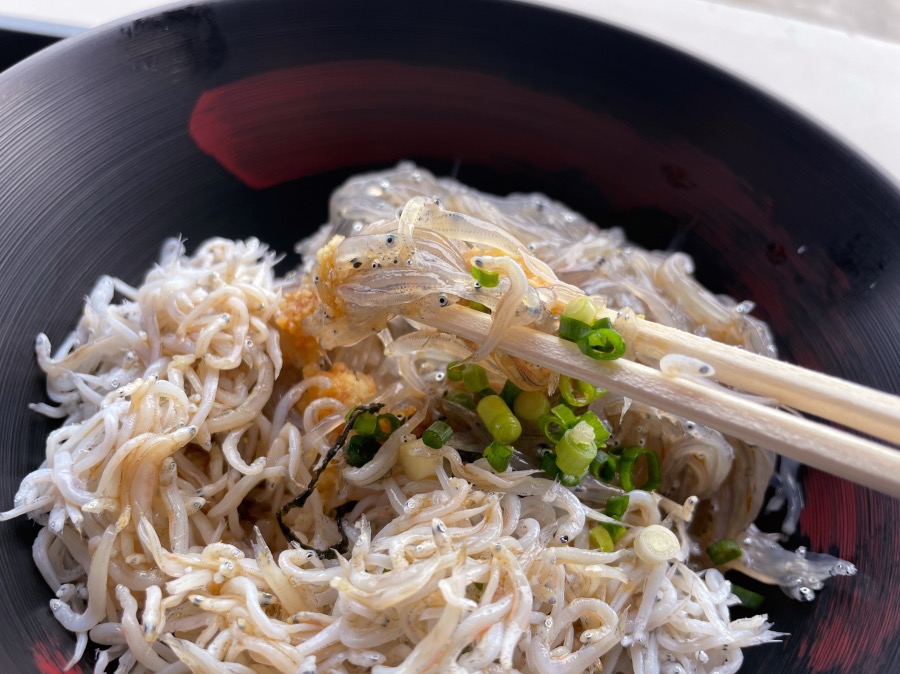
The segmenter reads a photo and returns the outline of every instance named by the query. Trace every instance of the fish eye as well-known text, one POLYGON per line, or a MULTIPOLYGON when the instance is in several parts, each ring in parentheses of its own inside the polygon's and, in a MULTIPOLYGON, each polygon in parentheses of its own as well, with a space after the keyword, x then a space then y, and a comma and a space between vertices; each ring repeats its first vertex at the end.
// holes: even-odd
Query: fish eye
POLYGON ((362 262, 355 258, 351 261, 351 263, 354 269, 358 269, 362 266, 362 262))
POLYGON ((391 246, 395 244, 396 240, 396 236, 392 234, 391 234, 386 237, 385 241, 388 246, 391 246))
POLYGON ((319 282, 319 276, 317 275, 315 275, 313 280, 315 284, 318 284, 319 282))
POLYGON ((441 307, 445 307, 449 304, 449 300, 447 296, 442 294, 438 296, 438 303, 441 307))

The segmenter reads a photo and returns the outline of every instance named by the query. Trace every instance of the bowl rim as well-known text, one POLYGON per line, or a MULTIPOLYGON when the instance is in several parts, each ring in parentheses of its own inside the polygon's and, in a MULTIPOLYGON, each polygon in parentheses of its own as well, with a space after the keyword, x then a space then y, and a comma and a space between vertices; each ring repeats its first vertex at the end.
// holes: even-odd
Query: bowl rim
MULTIPOLYGON (((849 161, 892 190, 900 202, 900 177, 890 172, 866 152, 842 134, 793 103, 734 72, 704 57, 629 27, 569 6, 554 6, 550 0, 473 0, 477 3, 518 8, 564 15, 601 27, 606 30, 627 36, 635 41, 669 52, 687 61, 694 67, 723 78, 742 93, 774 106, 779 113, 786 114, 841 155, 843 159, 849 161)), ((176 0, 155 7, 138 11, 62 39, 29 56, 0 73, 0 90, 22 72, 41 66, 48 61, 134 23, 185 10, 226 5, 242 5, 265 0, 176 0)), ((367 0, 328 0, 350 3, 367 0)), ((309 2, 317 0, 295 0, 295 2, 309 2)), ((284 0, 268 0, 276 3, 284 0)))

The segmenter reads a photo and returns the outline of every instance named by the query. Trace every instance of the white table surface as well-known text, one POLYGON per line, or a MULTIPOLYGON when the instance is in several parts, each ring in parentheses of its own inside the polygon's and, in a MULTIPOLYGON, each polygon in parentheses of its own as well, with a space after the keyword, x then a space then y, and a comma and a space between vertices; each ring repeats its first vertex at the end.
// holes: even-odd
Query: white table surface
MULTIPOLYGON (((810 115, 848 141, 900 180, 900 43, 872 38, 858 33, 801 20, 707 0, 531 0, 540 4, 559 7, 623 26, 685 50, 742 77, 810 115)), ((0 0, 0 27, 36 30, 63 36, 163 4, 156 0, 0 0)))

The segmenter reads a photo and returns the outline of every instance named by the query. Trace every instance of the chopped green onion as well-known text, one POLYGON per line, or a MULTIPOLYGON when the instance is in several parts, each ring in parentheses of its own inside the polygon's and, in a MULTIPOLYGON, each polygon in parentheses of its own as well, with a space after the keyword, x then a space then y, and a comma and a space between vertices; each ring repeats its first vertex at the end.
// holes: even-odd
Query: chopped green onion
POLYGON ((489 308, 485 305, 476 301, 472 300, 467 300, 467 304, 469 308, 473 309, 480 312, 490 314, 491 312, 489 308))
POLYGON ((515 385, 512 381, 507 379, 499 395, 511 410, 513 408, 515 400, 522 391, 519 387, 515 385))
POLYGON ((607 317, 602 317, 591 324, 591 328, 595 330, 600 329, 613 329, 611 320, 607 317))
POLYGON ((638 446, 634 446, 623 450, 619 465, 620 484, 623 490, 627 492, 637 488, 633 481, 633 470, 638 459, 642 456, 646 457, 647 465, 647 481, 639 488, 646 491, 652 491, 659 488, 661 480, 659 456, 650 449, 638 446))
POLYGON ((482 287, 489 288, 496 287, 499 283, 499 274, 494 271, 485 270, 474 265, 471 265, 471 272, 473 277, 482 287))
POLYGON ((604 513, 609 516, 619 519, 624 515, 628 508, 629 504, 629 495, 613 496, 607 500, 604 510, 604 513))
POLYGON ((578 421, 583 421, 589 425, 594 430, 595 436, 595 441, 599 447, 604 445, 605 441, 609 438, 610 432, 593 411, 587 411, 578 417, 578 421))
POLYGON ((436 462, 434 457, 424 453, 426 446, 422 439, 402 441, 398 449, 397 460, 403 471, 410 480, 418 481, 436 477, 436 472, 435 468, 436 462))
POLYGON ((581 380, 571 378, 565 375, 561 375, 559 383, 560 396, 566 404, 572 407, 583 407, 589 404, 597 397, 596 389, 593 385, 581 380))
POLYGON ((611 328, 599 328, 592 331, 578 339, 576 343, 581 351, 586 355, 599 360, 614 360, 619 358, 625 353, 626 345, 620 334, 611 328))
POLYGON ((543 416, 549 413, 551 407, 549 398, 545 394, 540 391, 522 391, 516 398, 513 406, 513 410, 517 417, 523 420, 533 422, 538 420, 543 416))
POLYGON ((627 531, 626 527, 620 524, 605 522, 600 522, 597 526, 604 528, 610 535, 614 544, 618 542, 624 536, 627 531))
POLYGON ((753 610, 756 610, 760 608, 764 601, 764 596, 753 591, 732 583, 731 588, 732 593, 740 600, 740 605, 745 608, 753 610))
POLYGON ((677 536, 668 528, 659 524, 651 524, 641 529, 635 539, 633 548, 636 555, 642 560, 654 565, 664 563, 676 558, 681 550, 681 544, 677 536))
POLYGON ((724 538, 714 543, 707 548, 707 553, 711 561, 716 565, 721 565, 738 558, 743 554, 738 543, 731 539, 724 538))
POLYGON ((589 468, 589 472, 595 477, 609 483, 613 481, 618 470, 618 457, 613 456, 602 451, 598 451, 597 456, 592 462, 589 468))
POLYGON ((490 387, 486 372, 482 366, 472 364, 468 364, 464 366, 462 374, 462 380, 466 389, 472 393, 478 393, 490 387))
POLYGON ((600 479, 610 484, 615 479, 618 472, 618 458, 610 456, 606 463, 600 472, 600 479))
POLYGON ((461 381, 463 372, 465 365, 461 364, 457 361, 450 362, 447 367, 447 378, 451 381, 461 381))
POLYGON ((379 442, 384 442, 396 430, 400 427, 401 423, 397 416, 389 413, 377 415, 376 422, 376 427, 374 433, 375 439, 379 442))
POLYGON ((453 430, 446 422, 438 420, 431 424, 424 432, 422 436, 422 440, 425 445, 433 449, 441 449, 453 435, 453 430))
POLYGON ((578 486, 586 474, 586 472, 579 475, 573 475, 562 473, 559 476, 560 482, 563 486, 570 487, 578 486))
POLYGON ((602 552, 614 552, 615 544, 609 531, 601 525, 592 527, 589 531, 589 540, 591 548, 600 550, 602 552))
POLYGON ((452 390, 447 393, 447 400, 471 410, 474 410, 476 406, 472 394, 456 390, 452 390))
POLYGON ((345 416, 345 421, 349 422, 361 414, 376 412, 382 408, 384 404, 377 404, 373 405, 357 405, 348 410, 345 416))
POLYGON ((568 406, 560 404, 555 406, 550 410, 550 414, 557 418, 565 427, 567 429, 572 427, 577 424, 578 420, 573 411, 568 406))
POLYGON ((539 463, 541 470, 551 478, 554 478, 561 474, 556 464, 556 455, 551 451, 546 451, 540 457, 540 463, 539 463))
POLYGON ((564 474, 576 476, 580 476, 586 473, 592 461, 597 455, 597 446, 593 439, 593 430, 585 422, 578 422, 574 427, 567 430, 560 441, 556 444, 555 449, 557 457, 556 462, 558 467, 564 474))
POLYGON ((591 332, 592 329, 590 324, 581 321, 575 318, 563 315, 560 319, 559 330, 559 337, 564 340, 573 342, 577 342, 581 338, 591 332))
POLYGON ((572 318, 588 325, 592 324, 596 317, 596 308, 590 298, 586 296, 581 296, 568 304, 562 313, 562 317, 572 318))
POLYGON ((357 468, 362 467, 374 458, 380 446, 377 440, 371 435, 366 436, 358 434, 351 437, 344 447, 345 458, 350 466, 357 468))
POLYGON ((522 431, 521 424, 500 396, 496 395, 488 395, 480 400, 476 407, 477 413, 494 440, 500 443, 510 444, 518 440, 522 431))
POLYGON ((485 449, 484 456, 489 464, 498 474, 506 471, 509 465, 510 459, 513 453, 513 448, 508 444, 496 441, 489 444, 485 449))
POLYGON ((539 428, 548 440, 554 443, 559 442, 562 438, 565 431, 575 425, 578 420, 570 408, 564 405, 557 405, 550 409, 548 413, 539 418, 538 423, 539 428))
POLYGON ((539 431, 549 440, 555 444, 561 440, 566 429, 559 419, 549 413, 539 418, 538 423, 539 431))
POLYGON ((598 449, 597 455, 595 457, 592 461, 589 467, 589 473, 599 480, 602 469, 610 457, 606 452, 598 449))
POLYGON ((377 426, 377 420, 376 416, 370 412, 364 412, 356 417, 352 428, 360 435, 365 436, 374 436, 377 426))

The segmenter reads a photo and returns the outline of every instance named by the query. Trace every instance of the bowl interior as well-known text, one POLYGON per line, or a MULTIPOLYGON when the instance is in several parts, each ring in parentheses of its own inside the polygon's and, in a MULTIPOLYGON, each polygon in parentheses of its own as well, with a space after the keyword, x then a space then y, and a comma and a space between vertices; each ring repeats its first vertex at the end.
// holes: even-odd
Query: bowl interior
MULTIPOLYGON (((758 303, 757 314, 772 324, 785 358, 885 390, 900 392, 900 230, 900 192, 877 170, 820 129, 765 95, 696 60, 626 32, 573 16, 513 2, 466 0, 415 5, 397 1, 234 0, 186 7, 94 31, 55 46, 0 76, 0 353, 8 384, 0 391, 3 428, 0 501, 9 504, 22 476, 41 461, 48 424, 28 411, 27 403, 43 399, 41 378, 32 357, 34 335, 44 331, 56 343, 74 322, 83 297, 101 273, 137 282, 166 237, 183 234, 191 246, 210 236, 258 237, 283 252, 325 219, 329 192, 352 173, 410 158, 437 172, 494 192, 538 190, 569 204, 602 225, 621 225, 642 246, 681 249, 696 257, 698 277, 715 290, 758 303)), ((831 583, 813 604, 799 606, 770 591, 766 607, 779 630, 791 633, 781 645, 745 650, 747 672, 891 672, 900 662, 900 602, 894 570, 900 544, 892 524, 900 513, 899 503, 810 470, 804 478, 808 501, 797 542, 850 559, 861 569, 856 579, 831 583)), ((0 526, 0 584, 10 600, 0 604, 0 653, 19 672, 58 672, 74 643, 49 614, 49 593, 29 558, 35 526, 19 521, 0 526)))

